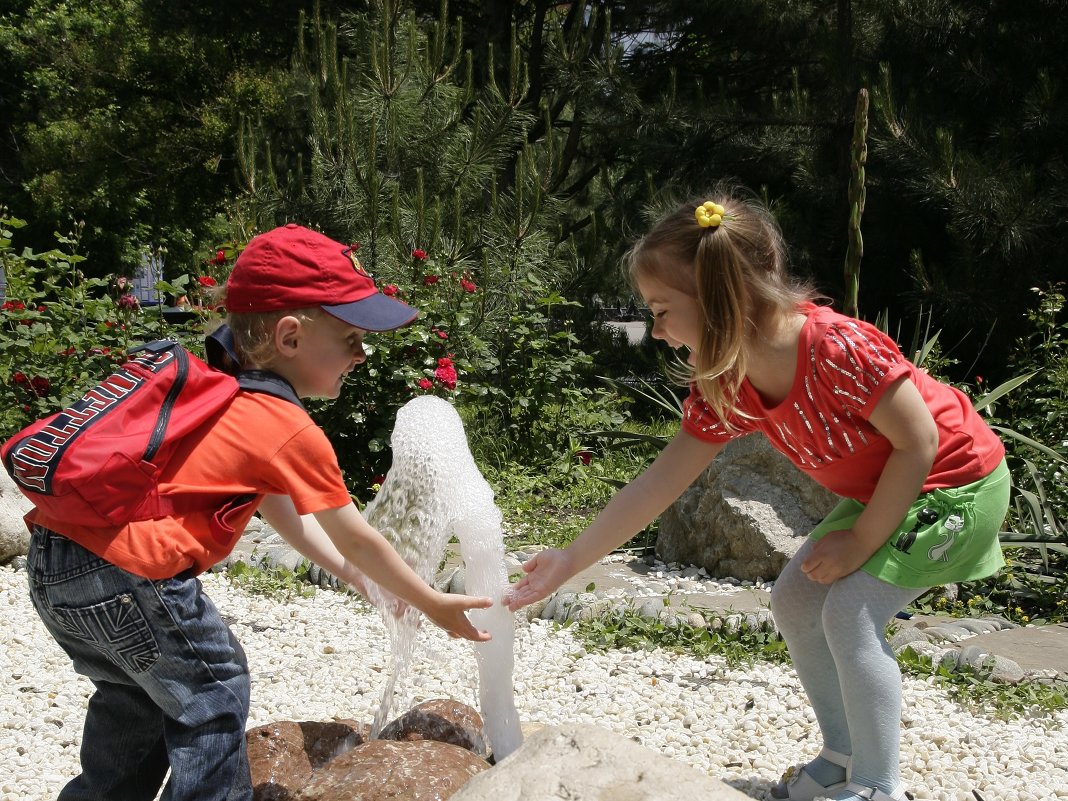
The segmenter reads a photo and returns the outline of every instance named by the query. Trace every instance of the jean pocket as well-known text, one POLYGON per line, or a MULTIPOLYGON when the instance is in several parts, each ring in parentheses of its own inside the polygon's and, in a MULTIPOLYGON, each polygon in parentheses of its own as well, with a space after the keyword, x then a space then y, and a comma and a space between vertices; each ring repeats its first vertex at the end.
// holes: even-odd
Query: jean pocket
POLYGON ((124 593, 109 600, 91 605, 79 607, 54 606, 51 610, 55 618, 71 635, 91 644, 121 668, 133 673, 141 673, 151 668, 160 657, 160 650, 146 618, 134 596, 128 593, 124 593))

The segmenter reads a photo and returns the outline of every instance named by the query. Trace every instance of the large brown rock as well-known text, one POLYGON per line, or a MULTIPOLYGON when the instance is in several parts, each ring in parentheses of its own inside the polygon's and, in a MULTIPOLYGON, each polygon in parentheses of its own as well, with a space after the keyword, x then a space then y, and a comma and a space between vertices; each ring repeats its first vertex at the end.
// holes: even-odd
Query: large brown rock
POLYGON ((351 720, 324 722, 303 722, 281 721, 250 729, 246 734, 250 770, 255 801, 292 801, 310 779, 314 771, 338 755, 366 741, 368 733, 367 727, 351 720))
POLYGON ((295 797, 295 801, 384 801, 388 799, 408 801, 446 801, 473 777, 489 768, 489 763, 471 752, 456 745, 429 740, 400 741, 372 740, 344 753, 314 772, 312 777, 295 797))
POLYGON ((379 736, 384 740, 402 740, 406 741, 431 740, 453 744, 471 751, 484 758, 488 756, 489 750, 483 729, 483 721, 477 711, 467 704, 449 699, 433 699, 422 703, 400 716, 383 728, 379 736))
POLYGON ((773 448, 762 434, 752 434, 730 442, 702 474, 661 517, 656 553, 662 561, 702 566, 714 577, 732 577, 745 580, 774 580, 804 541, 807 534, 841 500, 799 470, 784 456, 773 448))

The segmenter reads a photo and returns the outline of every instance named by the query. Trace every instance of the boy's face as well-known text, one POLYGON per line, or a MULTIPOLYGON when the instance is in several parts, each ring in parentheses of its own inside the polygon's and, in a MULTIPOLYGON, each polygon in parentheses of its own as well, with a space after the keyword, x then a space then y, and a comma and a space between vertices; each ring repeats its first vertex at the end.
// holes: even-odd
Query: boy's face
POLYGON ((296 352, 290 362, 287 376, 300 397, 338 398, 344 377, 367 359, 363 346, 364 331, 349 325, 324 312, 314 319, 301 322, 296 352))

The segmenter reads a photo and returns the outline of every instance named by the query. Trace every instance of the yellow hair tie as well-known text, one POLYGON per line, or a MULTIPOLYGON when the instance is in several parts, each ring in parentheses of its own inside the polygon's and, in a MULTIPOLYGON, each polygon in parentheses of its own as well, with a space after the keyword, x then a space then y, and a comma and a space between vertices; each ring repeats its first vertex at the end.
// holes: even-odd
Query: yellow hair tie
POLYGON ((711 201, 707 201, 697 207, 695 211, 695 218, 700 227, 704 228, 713 227, 718 227, 721 223, 725 215, 725 208, 721 205, 711 201))

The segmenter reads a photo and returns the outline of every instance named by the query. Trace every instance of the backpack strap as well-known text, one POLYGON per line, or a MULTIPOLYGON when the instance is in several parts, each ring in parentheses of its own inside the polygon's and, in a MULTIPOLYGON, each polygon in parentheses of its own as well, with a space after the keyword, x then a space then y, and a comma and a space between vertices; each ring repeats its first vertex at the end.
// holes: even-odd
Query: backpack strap
POLYGON ((280 375, 269 371, 261 370, 240 371, 237 376, 240 388, 245 391, 266 393, 287 400, 301 408, 305 408, 292 385, 280 375))
POLYGON ((224 323, 205 337, 205 350, 207 362, 210 366, 227 373, 234 374, 240 364, 232 330, 224 323))
POLYGON ((252 392, 260 392, 287 400, 301 408, 305 408, 295 390, 287 380, 273 372, 258 369, 243 371, 238 369, 240 364, 232 330, 224 323, 205 338, 205 349, 208 365, 236 376, 241 389, 252 392))

